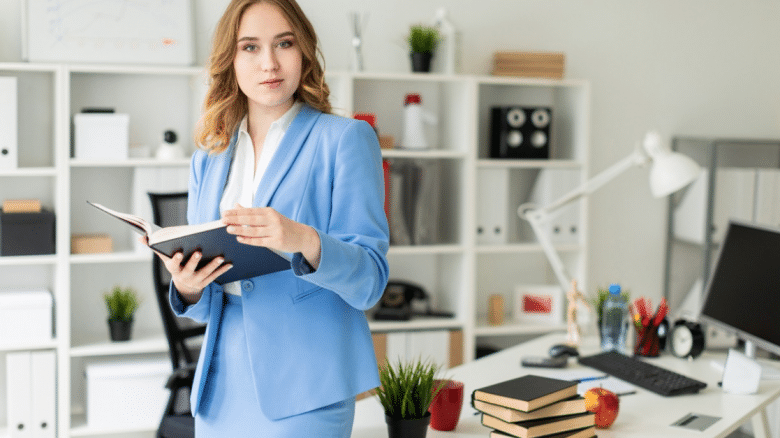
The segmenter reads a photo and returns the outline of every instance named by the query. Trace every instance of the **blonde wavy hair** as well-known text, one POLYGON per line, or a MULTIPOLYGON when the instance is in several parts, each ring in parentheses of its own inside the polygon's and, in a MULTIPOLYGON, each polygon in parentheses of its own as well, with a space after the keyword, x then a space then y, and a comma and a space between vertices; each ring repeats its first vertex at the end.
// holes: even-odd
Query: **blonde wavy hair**
POLYGON ((237 48, 237 36, 241 18, 248 7, 260 3, 268 3, 277 6, 289 22, 296 40, 302 52, 301 80, 294 97, 325 113, 332 111, 328 98, 330 93, 324 77, 324 70, 319 60, 322 56, 314 28, 295 0, 232 0, 217 25, 215 30, 212 49, 208 64, 209 86, 204 102, 203 114, 196 128, 194 138, 197 145, 211 153, 223 152, 229 144, 232 134, 248 110, 247 96, 240 90, 235 74, 233 63, 237 48))

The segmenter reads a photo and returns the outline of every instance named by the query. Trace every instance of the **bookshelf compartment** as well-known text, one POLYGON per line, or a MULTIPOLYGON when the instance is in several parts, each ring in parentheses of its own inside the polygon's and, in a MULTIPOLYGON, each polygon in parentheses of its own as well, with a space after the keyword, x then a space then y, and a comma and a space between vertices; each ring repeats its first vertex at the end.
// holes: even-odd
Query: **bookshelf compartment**
POLYGON ((71 346, 76 347, 110 341, 107 321, 108 313, 103 296, 115 286, 132 287, 139 293, 140 307, 135 313, 131 339, 142 339, 164 335, 159 311, 151 277, 152 267, 150 261, 127 264, 100 264, 101 276, 94 275, 96 267, 86 264, 73 265, 70 288, 71 292, 70 318, 73 322, 70 332, 71 346), (139 274, 148 271, 148 276, 139 274))
POLYGON ((30 168, 49 168, 54 166, 55 160, 55 135, 57 127, 56 111, 58 103, 58 99, 55 89, 55 68, 44 70, 27 70, 0 67, 0 77, 15 77, 17 81, 17 137, 18 169, 22 170, 30 168))
MULTIPOLYGON (((588 96, 588 88, 579 82, 522 81, 518 80, 513 82, 484 82, 479 85, 477 110, 479 119, 477 136, 479 158, 490 158, 491 128, 492 130, 491 108, 497 106, 549 107, 552 111, 550 130, 550 160, 584 160, 583 152, 588 130, 587 114, 588 96)), ((536 161, 546 161, 542 159, 536 161)))
POLYGON ((469 147, 469 109, 473 107, 470 97, 469 89, 464 83, 457 81, 442 81, 420 80, 406 76, 396 78, 369 78, 359 77, 354 80, 354 113, 376 113, 378 132, 382 135, 390 135, 394 137, 396 147, 403 150, 404 120, 404 104, 406 95, 412 93, 420 94, 422 111, 436 119, 436 123, 424 123, 424 132, 429 148, 412 150, 431 150, 466 151, 469 147))
POLYGON ((464 171, 461 160, 426 160, 403 158, 386 158, 391 170, 389 197, 390 207, 389 223, 391 232, 391 245, 407 246, 444 245, 462 243, 461 232, 463 226, 462 203, 463 190, 462 183, 464 171))
POLYGON ((198 76, 191 74, 178 75, 124 74, 92 72, 72 73, 70 111, 71 117, 86 108, 111 108, 117 113, 129 114, 129 145, 147 145, 151 150, 152 155, 162 141, 164 132, 169 129, 176 133, 179 142, 187 156, 194 150, 192 136, 193 127, 198 116, 205 88, 199 84, 198 76))
MULTIPOLYGON (((504 324, 493 329, 496 334, 503 331, 507 334, 520 333, 527 331, 530 327, 543 326, 549 326, 551 331, 560 328, 564 320, 563 305, 566 291, 561 291, 545 255, 539 250, 538 252, 504 253, 486 253, 478 255, 478 261, 481 265, 492 266, 493 273, 481 270, 477 273, 476 310, 477 320, 480 327, 486 326, 487 317, 489 306, 489 296, 498 295, 503 298, 504 324), (557 290, 560 315, 554 322, 542 321, 519 322, 513 318, 513 309, 516 304, 515 290, 519 287, 539 285, 557 290), (501 272, 512 273, 512 275, 496 275, 501 272)), ((558 251, 564 264, 574 277, 579 279, 580 264, 584 258, 578 251, 558 251)))
MULTIPOLYGON (((421 287, 428 297, 427 301, 417 300, 413 304, 413 309, 418 312, 426 312, 428 302, 432 310, 454 313, 452 320, 463 318, 462 310, 464 307, 468 292, 464 289, 466 272, 463 257, 459 254, 440 254, 436 255, 420 254, 389 254, 388 258, 390 269, 390 281, 408 282, 421 287)), ((442 317, 441 321, 447 321, 452 319, 442 317)))

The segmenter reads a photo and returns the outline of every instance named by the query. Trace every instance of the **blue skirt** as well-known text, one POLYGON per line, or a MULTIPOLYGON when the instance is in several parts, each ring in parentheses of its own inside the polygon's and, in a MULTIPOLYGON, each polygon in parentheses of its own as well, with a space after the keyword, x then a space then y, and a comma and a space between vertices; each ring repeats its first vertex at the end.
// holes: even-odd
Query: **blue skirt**
POLYGON ((271 438, 302 437, 350 438, 354 419, 355 402, 353 398, 312 411, 278 420, 269 420, 263 413, 257 398, 254 379, 249 364, 247 343, 244 329, 241 297, 226 293, 222 322, 219 328, 214 349, 214 354, 208 374, 199 411, 195 417, 195 438, 252 437, 261 436, 271 438))

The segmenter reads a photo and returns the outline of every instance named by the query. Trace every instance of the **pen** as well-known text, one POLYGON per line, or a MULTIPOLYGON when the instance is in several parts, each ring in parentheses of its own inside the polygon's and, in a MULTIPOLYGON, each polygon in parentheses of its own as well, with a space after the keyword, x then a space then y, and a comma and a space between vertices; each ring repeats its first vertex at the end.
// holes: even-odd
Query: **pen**
POLYGON ((609 376, 605 375, 601 375, 603 376, 596 376, 577 379, 578 384, 579 383, 597 380, 605 379, 609 376))

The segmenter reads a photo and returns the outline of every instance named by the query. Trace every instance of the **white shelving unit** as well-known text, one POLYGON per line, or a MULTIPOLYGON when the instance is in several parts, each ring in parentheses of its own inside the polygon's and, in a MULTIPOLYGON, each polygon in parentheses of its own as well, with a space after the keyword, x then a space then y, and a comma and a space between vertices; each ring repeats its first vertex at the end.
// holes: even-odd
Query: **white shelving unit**
MULTIPOLYGON (((57 351, 58 437, 107 436, 134 433, 149 436, 152 431, 95 430, 86 426, 84 364, 92 361, 163 357, 168 352, 152 287, 150 253, 137 250, 130 232, 91 210, 84 200, 104 203, 128 212, 138 204, 133 197, 141 177, 158 174, 156 191, 178 190, 186 181, 189 160, 163 162, 150 158, 111 162, 89 162, 71 158, 71 117, 85 107, 111 107, 130 116, 130 142, 156 147, 164 130, 176 130, 183 145, 192 144, 192 133, 206 88, 202 68, 0 63, 0 75, 19 77, 19 169, 0 171, 0 199, 36 198, 56 213, 56 254, 48 256, 0 257, 0 287, 45 287, 52 291, 55 304, 55 338, 47 344, 27 345, 12 342, 0 344, 0 362, 7 351, 48 349, 57 351), (109 343, 102 294, 116 284, 131 285, 140 291, 143 302, 136 317, 133 340, 125 343, 109 343), (113 254, 70 255, 70 234, 104 232, 113 237, 113 254)), ((388 254, 392 278, 417 283, 427 291, 434 309, 455 313, 455 318, 420 318, 405 322, 370 321, 373 332, 462 330, 465 361, 472 360, 480 337, 521 336, 565 329, 560 325, 514 323, 508 314, 504 326, 492 327, 486 321, 488 295, 502 294, 510 310, 516 284, 555 284, 554 276, 530 229, 515 214, 517 206, 528 201, 535 181, 542 172, 575 172, 581 182, 588 176, 589 87, 586 81, 571 80, 557 81, 498 78, 483 76, 330 72, 327 76, 335 112, 346 116, 362 111, 376 114, 378 132, 402 139, 402 107, 406 93, 420 93, 424 110, 437 114, 438 123, 426 132, 432 149, 422 151, 397 148, 382 151, 386 160, 412 160, 436 164, 440 170, 437 213, 439 219, 436 240, 426 245, 392 245, 388 254), (495 105, 547 106, 552 108, 552 157, 547 160, 510 160, 489 158, 490 108, 495 105), (485 243, 478 232, 482 219, 497 213, 504 229, 504 238, 485 243), (497 176, 504 185, 479 185, 488 175, 497 176), (496 208, 480 212, 484 199, 491 199, 496 208)), ((577 238, 557 245, 569 269, 585 288, 586 205, 581 201, 577 238)), ((0 430, 5 429, 5 402, 0 402, 0 430)))

